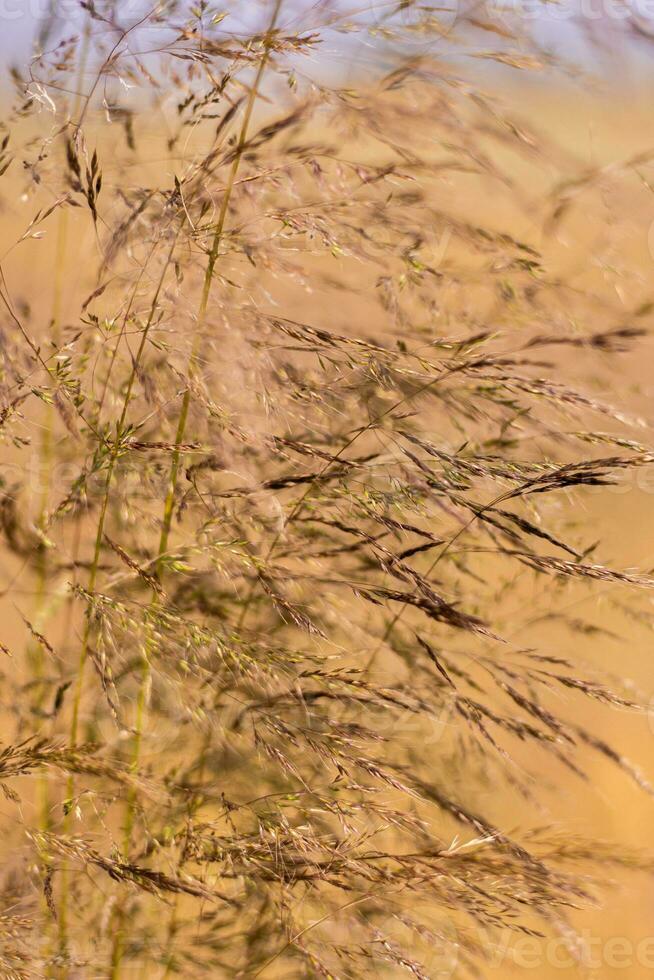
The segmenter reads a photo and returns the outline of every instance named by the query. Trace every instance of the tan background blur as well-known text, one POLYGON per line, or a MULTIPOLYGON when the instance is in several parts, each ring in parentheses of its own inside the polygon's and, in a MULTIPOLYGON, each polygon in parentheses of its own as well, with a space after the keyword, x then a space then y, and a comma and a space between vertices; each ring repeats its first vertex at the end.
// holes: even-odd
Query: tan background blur
MULTIPOLYGON (((506 160, 521 178, 522 195, 519 202, 508 192, 488 200, 463 178, 451 178, 450 196, 461 189, 457 215, 507 228, 543 250, 550 273, 560 272, 580 290, 602 288, 607 239, 613 243, 613 261, 623 269, 626 295, 614 299, 629 309, 654 296, 654 191, 638 177, 637 168, 579 199, 563 225, 550 235, 544 234, 542 196, 556 175, 545 163, 532 165, 506 160)), ((579 173, 588 168, 612 167, 654 146, 654 118, 650 92, 607 96, 606 92, 583 94, 578 86, 556 93, 516 86, 504 91, 504 99, 537 129, 554 137, 579 173)), ((542 823, 555 829, 557 821, 582 835, 618 842, 623 846, 649 849, 654 856, 654 801, 607 761, 588 755, 589 777, 587 785, 555 768, 542 773, 552 811, 542 813, 542 823)), ((608 873, 614 880, 603 908, 573 915, 576 923, 590 941, 590 977, 639 979, 654 975, 654 877, 650 874, 608 873)), ((654 475, 637 469, 623 486, 586 495, 586 523, 603 539, 603 555, 615 568, 654 568, 654 475)), ((55 232, 48 228, 44 238, 12 247, 32 217, 35 205, 24 193, 19 161, 3 179, 0 201, 2 267, 13 300, 30 304, 34 323, 48 324, 53 301, 47 271, 52 268, 55 232)), ((585 601, 600 606, 603 626, 625 637, 589 636, 574 640, 552 625, 548 638, 551 650, 565 644, 565 654, 629 677, 638 691, 654 693, 654 654, 651 627, 626 629, 598 588, 585 601)), ((607 401, 616 400, 644 418, 643 442, 653 444, 651 425, 654 421, 654 345, 646 338, 636 354, 623 356, 606 374, 597 355, 597 389, 607 401)), ((620 751, 640 765, 650 780, 654 780, 654 706, 650 717, 633 717, 618 709, 592 706, 582 709, 620 751)), ((488 975, 548 978, 579 974, 579 967, 566 966, 567 956, 561 946, 536 941, 515 946, 516 966, 500 949, 488 975)), ((93 284, 88 280, 85 263, 96 247, 87 220, 77 226, 72 218, 61 316, 72 321, 93 284)), ((4 556, 0 569, 0 641, 10 647, 24 640, 24 627, 14 603, 29 602, 30 583, 15 560, 4 556)), ((139 145, 137 165, 145 181, 155 183, 160 170, 154 138, 139 145)), ((499 826, 511 831, 515 815, 488 786, 478 808, 492 812, 499 826)), ((10 450, 1 462, 4 469, 11 465, 10 450)), ((654 600, 649 600, 654 624, 654 600)), ((450 967, 442 963, 443 977, 450 967)))

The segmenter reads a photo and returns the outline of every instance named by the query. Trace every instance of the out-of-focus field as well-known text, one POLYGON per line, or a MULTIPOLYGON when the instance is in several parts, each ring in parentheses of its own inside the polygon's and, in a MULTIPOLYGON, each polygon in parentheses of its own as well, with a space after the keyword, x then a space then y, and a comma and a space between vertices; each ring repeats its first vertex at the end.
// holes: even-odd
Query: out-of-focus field
MULTIPOLYGON (((530 238, 535 235, 550 265, 582 290, 602 289, 605 248, 610 240, 614 264, 625 273, 625 291, 606 300, 631 309, 651 296, 654 284, 654 192, 638 182, 637 176, 628 189, 617 183, 607 199, 598 194, 583 194, 556 235, 542 236, 538 215, 516 217, 530 238), (619 218, 607 220, 610 212, 619 218)), ((637 92, 612 98, 560 91, 556 94, 504 95, 521 113, 557 139, 582 168, 615 167, 654 148, 654 127, 651 114, 637 92)), ((654 882, 650 875, 616 877, 617 887, 608 893, 605 907, 578 917, 591 947, 589 976, 643 979, 654 974, 654 882)), ((553 787, 559 797, 554 809, 583 833, 637 848, 650 847, 654 801, 634 788, 606 764, 593 761, 587 787, 555 773, 553 787)), ((594 492, 586 519, 595 524, 608 556, 622 567, 651 568, 654 563, 654 481, 643 478, 594 492)), ((620 398, 645 420, 649 433, 654 419, 654 345, 648 340, 636 355, 629 355, 605 373, 598 359, 597 389, 609 400, 620 398)), ((651 691, 654 686, 651 638, 640 632, 638 640, 625 643, 599 637, 579 638, 576 655, 591 659, 608 672, 623 672, 642 690, 651 691)), ((617 711, 607 713, 604 735, 610 735, 623 753, 639 763, 650 778, 654 770, 654 709, 649 718, 632 719, 617 711)), ((576 972, 562 966, 557 949, 548 949, 545 957, 525 954, 518 974, 547 979, 576 972)), ((508 200, 494 202, 490 211, 504 221, 512 206, 508 200)), ((608 630, 621 630, 607 605, 602 608, 603 623, 608 630)), ((553 648, 563 637, 551 626, 548 638, 553 648)))
MULTIPOLYGON (((547 230, 544 199, 561 175, 545 159, 515 161, 496 148, 497 158, 515 174, 516 186, 500 189, 490 198, 473 175, 447 175, 434 190, 434 200, 459 219, 496 226, 541 249, 549 275, 563 277, 572 290, 560 300, 593 316, 593 304, 580 302, 586 292, 600 296, 603 309, 614 306, 617 326, 621 313, 654 298, 654 189, 639 179, 637 163, 611 185, 610 171, 654 146, 654 118, 646 99, 582 95, 579 89, 550 93, 516 88, 504 92, 506 102, 557 145, 563 172, 580 174, 606 166, 609 179, 599 188, 573 188, 569 212, 554 229, 547 230), (622 293, 604 288, 606 264, 621 270, 622 293)), ((607 762, 592 756, 586 784, 552 766, 543 770, 544 798, 551 800, 551 812, 541 814, 545 826, 560 821, 583 835, 613 840, 634 849, 651 846, 654 802, 607 762)), ((654 973, 654 881, 649 874, 615 874, 616 888, 607 889, 605 907, 574 916, 590 941, 591 977, 643 979, 654 973)), ((24 178, 17 164, 2 179, 0 203, 2 269, 14 303, 28 305, 45 338, 53 303, 51 277, 56 243, 54 226, 47 226, 45 237, 13 246, 33 216, 34 204, 23 192, 24 178)), ((654 564, 654 478, 645 479, 638 469, 621 487, 596 489, 586 495, 586 525, 595 524, 604 560, 616 568, 650 569, 654 564)), ((624 623, 606 604, 602 624, 617 636, 592 635, 572 641, 555 626, 535 625, 540 644, 545 638, 550 651, 565 643, 566 655, 631 678, 637 691, 654 691, 654 666, 651 633, 635 629, 622 641, 624 623)), ((654 345, 646 338, 635 353, 604 363, 601 352, 596 355, 595 393, 608 401, 614 399, 644 419, 643 442, 651 444, 654 419, 654 345)), ((62 322, 73 321, 94 284, 87 273, 97 246, 87 217, 73 213, 68 221, 64 284, 60 300, 62 322)), ((612 743, 654 778, 654 708, 650 718, 629 716, 617 709, 604 708, 602 716, 586 707, 589 717, 603 717, 612 743)), ((290 313, 310 317, 312 323, 346 333, 355 321, 358 332, 375 311, 366 294, 369 284, 363 278, 356 308, 338 309, 311 302, 303 291, 289 285, 286 299, 290 313)), ((1 564, 0 640, 10 647, 24 637, 24 626, 14 606, 16 595, 26 599, 33 584, 14 558, 6 555, 1 564)), ((562 964, 562 947, 536 943, 522 949, 514 968, 506 956, 496 968, 496 976, 529 975, 543 979, 574 974, 576 969, 562 964)), ((134 166, 141 180, 157 187, 163 167, 171 181, 173 161, 160 161, 161 141, 157 135, 139 141, 134 166)), ((504 793, 487 786, 479 790, 499 826, 512 830, 517 815, 502 802, 504 793)), ((466 308, 476 310, 479 322, 492 327, 493 301, 481 282, 465 294, 466 308)), ((444 267, 457 263, 456 245, 443 238, 437 259, 444 267)), ((530 601, 527 588, 511 600, 522 606, 530 601)), ((601 589, 585 602, 602 603, 601 589)), ((557 356, 575 359, 574 347, 557 356)), ((11 468, 10 449, 1 466, 11 468)), ((112 148, 99 144, 100 158, 112 148)), ((529 645, 529 631, 520 639, 529 645)))

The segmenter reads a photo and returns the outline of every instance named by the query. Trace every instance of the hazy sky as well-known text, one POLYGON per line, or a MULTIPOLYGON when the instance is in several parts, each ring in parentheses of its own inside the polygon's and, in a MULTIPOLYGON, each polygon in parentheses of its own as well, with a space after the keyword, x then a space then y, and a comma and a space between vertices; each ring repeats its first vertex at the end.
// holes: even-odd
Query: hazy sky
MULTIPOLYGON (((631 61, 654 64, 654 43, 630 41, 624 13, 635 12, 639 25, 654 36, 654 0, 560 0, 488 0, 488 19, 502 26, 509 26, 516 14, 529 25, 541 42, 561 55, 601 60, 600 49, 592 51, 583 39, 587 33, 604 42, 605 54, 631 61)), ((23 64, 29 59, 38 26, 55 4, 61 23, 58 37, 74 34, 80 22, 80 0, 0 0, 0 59, 5 67, 12 63, 23 64)), ((394 0, 317 0, 286 0, 280 23, 282 27, 309 31, 328 14, 350 10, 357 12, 357 21, 363 16, 373 25, 384 20, 385 13, 393 7, 394 0)), ((360 58, 373 57, 380 46, 375 36, 354 40, 353 36, 332 31, 326 39, 322 54, 345 66, 355 55, 360 58)), ((211 4, 213 9, 229 11, 223 29, 247 32, 263 17, 270 4, 265 0, 227 0, 211 4)), ((456 28, 456 0, 441 0, 433 5, 446 31, 456 28)), ((120 20, 127 23, 154 5, 142 0, 119 0, 120 20)), ((480 34, 480 44, 493 48, 493 34, 480 34)))

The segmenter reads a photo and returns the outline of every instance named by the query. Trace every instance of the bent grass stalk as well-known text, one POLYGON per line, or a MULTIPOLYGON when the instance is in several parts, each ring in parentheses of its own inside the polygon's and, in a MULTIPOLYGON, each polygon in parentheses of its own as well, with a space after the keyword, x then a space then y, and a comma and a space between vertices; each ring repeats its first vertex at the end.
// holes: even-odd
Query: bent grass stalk
MULTIPOLYGON (((62 209, 58 216, 51 320, 52 338, 55 348, 59 345, 59 331, 61 318, 63 289, 66 261, 69 215, 67 209, 62 209)), ((45 404, 40 454, 40 474, 41 494, 37 524, 40 533, 44 534, 49 499, 53 428, 53 410, 51 404, 45 404)), ((81 97, 81 87, 87 61, 90 41, 90 32, 87 24, 83 32, 78 73, 78 88, 72 110, 72 118, 78 114, 81 97)), ((45 596, 47 573, 44 547, 42 542, 37 571, 37 582, 35 608, 37 616, 41 611, 45 596)), ((40 804, 42 829, 46 829, 49 821, 48 815, 47 786, 44 772, 40 777, 41 797, 40 804)), ((33 645, 36 661, 35 667, 38 678, 42 675, 44 664, 43 651, 40 645, 33 645)), ((37 709, 42 706, 42 693, 40 690, 37 701, 37 709)))
MULTIPOLYGON (((52 457, 53 427, 53 406, 47 403, 44 407, 39 464, 39 476, 41 492, 36 526, 42 537, 40 549, 38 555, 36 591, 34 609, 37 629, 41 628, 40 619, 43 615, 47 592, 48 576, 46 545, 43 539, 45 535, 51 484, 50 478, 52 457)), ((68 215, 65 210, 59 213, 57 233, 54 283, 51 319, 54 343, 58 345, 58 335, 60 320, 68 224, 68 215)), ((28 646, 28 655, 32 657, 38 686, 35 701, 35 710, 41 712, 45 698, 44 674, 45 662, 45 653, 40 643, 31 642, 28 646)), ((48 832, 50 825, 49 797, 47 773, 43 770, 39 772, 37 785, 38 801, 38 829, 48 832)), ((51 866, 50 856, 46 848, 40 848, 40 856, 45 869, 51 866)), ((49 942, 57 941, 50 936, 49 942)), ((44 895, 43 902, 48 912, 44 895)))
MULTIPOLYGON (((197 318, 197 327, 189 358, 188 371, 189 377, 194 370, 202 329, 206 316, 214 272, 230 202, 246 143, 253 112, 263 76, 270 57, 272 36, 276 26, 283 0, 276 0, 264 41, 264 49, 253 84, 250 90, 239 135, 222 200, 205 272, 197 318)), ((158 578, 163 574, 162 561, 168 550, 181 458, 181 446, 184 441, 190 406, 191 390, 188 385, 183 396, 175 437, 167 495, 165 499, 155 572, 158 578)), ((138 768, 146 710, 146 705, 151 676, 151 655, 150 642, 147 637, 141 669, 141 679, 137 700, 134 746, 131 764, 133 771, 138 768)), ((121 914, 121 921, 116 931, 112 950, 111 971, 112 980, 119 978, 124 948, 124 930, 121 914)), ((128 859, 134 822, 135 794, 133 790, 129 793, 123 847, 124 857, 128 859)), ((168 950, 164 976, 168 976, 170 965, 170 950, 168 950)), ((160 599, 154 591, 151 600, 151 608, 156 606, 160 599)), ((167 935, 174 936, 174 926, 172 922, 167 935)), ((176 915, 176 901, 171 915, 176 915)))
MULTIPOLYGON (((152 300, 137 352, 133 359, 120 416, 116 428, 114 441, 110 451, 104 490, 101 503, 88 582, 88 591, 92 596, 95 587, 113 476, 120 449, 120 445, 139 365, 144 351, 157 308, 158 300, 174 251, 177 239, 175 235, 160 275, 152 300)), ((92 625, 92 611, 87 610, 76 676, 69 741, 71 748, 77 744, 81 699, 85 666, 88 656, 92 625)), ((64 954, 67 943, 67 923, 68 877, 65 864, 62 871, 61 897, 59 915, 59 931, 60 951, 64 954)), ((69 828, 74 790, 74 779, 72 773, 68 779, 64 831, 69 828)), ((138 282, 125 315, 127 320, 138 286, 138 282)), ((156 249, 156 243, 152 249, 150 258, 156 249)))
MULTIPOLYGON (((62 308, 62 302, 69 223, 69 212, 65 209, 60 211, 58 218, 51 322, 54 343, 57 347, 62 308)), ((45 533, 50 490, 50 482, 53 430, 53 407, 48 404, 45 408, 41 449, 41 478, 42 493, 37 526, 41 534, 45 533)), ((76 118, 80 106, 82 85, 90 48, 91 32, 87 21, 83 31, 77 76, 78 84, 71 115, 76 118)), ((48 791, 46 773, 41 773, 39 779, 39 791, 40 829, 48 831, 50 822, 48 791)), ((36 609, 40 613, 45 599, 47 582, 47 568, 44 542, 42 542, 38 571, 36 609)), ((43 672, 43 651, 38 644, 37 660, 37 673, 43 672)), ((38 707, 42 706, 43 696, 39 691, 38 707)), ((72 613, 72 601, 68 606, 68 614, 72 613)), ((49 859, 44 851, 44 861, 49 859)), ((79 544, 79 533, 75 539, 79 544)))

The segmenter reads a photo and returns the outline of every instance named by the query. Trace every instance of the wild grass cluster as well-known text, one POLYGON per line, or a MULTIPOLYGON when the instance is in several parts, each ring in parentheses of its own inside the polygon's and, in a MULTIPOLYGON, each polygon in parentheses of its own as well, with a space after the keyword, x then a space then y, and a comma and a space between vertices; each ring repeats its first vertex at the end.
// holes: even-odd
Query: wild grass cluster
POLYGON ((651 627, 649 571, 611 565, 586 503, 625 475, 654 462, 647 426, 598 384, 646 334, 652 304, 618 287, 625 270, 605 260, 603 288, 582 290, 549 265, 543 249, 584 199, 591 206, 618 183, 652 178, 649 156, 581 173, 565 150, 504 106, 496 72, 570 72, 538 45, 470 5, 296 3, 135 5, 90 0, 64 22, 55 11, 40 27, 31 63, 12 67, 13 107, 4 114, 0 191, 19 234, 4 242, 0 291, 3 597, 21 625, 2 640, 3 726, 0 772, 4 794, 0 971, 4 977, 433 977, 481 975, 496 933, 562 937, 577 956, 574 909, 595 901, 610 869, 649 861, 554 826, 546 782, 567 771, 584 794, 592 756, 604 757, 651 795, 646 775, 616 747, 608 728, 627 711, 644 712, 648 695, 578 656, 578 636, 607 636, 606 608, 636 629, 651 627), (494 198, 538 211, 543 241, 516 234, 514 217, 475 217, 469 204, 494 198), (495 801, 508 802, 515 816, 508 822, 495 801))

